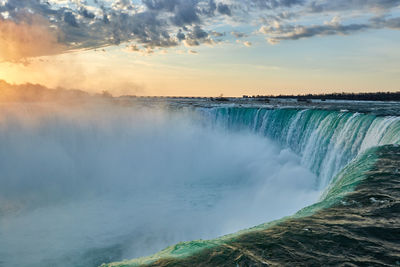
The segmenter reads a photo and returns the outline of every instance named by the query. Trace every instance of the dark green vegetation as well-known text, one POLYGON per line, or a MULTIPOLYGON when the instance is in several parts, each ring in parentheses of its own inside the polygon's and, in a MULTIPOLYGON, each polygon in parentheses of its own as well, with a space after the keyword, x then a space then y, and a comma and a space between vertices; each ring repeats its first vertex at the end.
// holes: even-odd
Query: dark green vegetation
POLYGON ((400 92, 377 92, 373 93, 341 93, 319 94, 293 95, 266 96, 259 95, 250 97, 248 96, 243 96, 243 98, 253 98, 260 99, 277 98, 298 99, 299 101, 303 101, 309 99, 335 100, 341 100, 364 101, 400 101, 400 92))
MULTIPOLYGON (((221 245, 205 249, 186 258, 170 259, 161 259, 147 266, 271 266, 400 266, 400 148, 395 146, 383 146, 376 151, 378 159, 373 168, 366 173, 366 178, 350 193, 337 204, 329 208, 323 209, 308 217, 296 218, 289 219, 267 229, 243 234, 221 245)), ((129 265, 119 264, 118 266, 131 266, 129 265)))

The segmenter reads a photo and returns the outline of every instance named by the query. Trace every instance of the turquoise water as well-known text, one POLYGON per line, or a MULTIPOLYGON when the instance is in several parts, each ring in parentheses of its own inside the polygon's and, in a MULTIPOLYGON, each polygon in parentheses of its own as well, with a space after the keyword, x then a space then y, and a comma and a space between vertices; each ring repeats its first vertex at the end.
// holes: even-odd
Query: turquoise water
POLYGON ((317 110, 275 109, 241 108, 214 108, 198 110, 215 125, 219 125, 229 130, 249 130, 260 135, 268 137, 291 149, 302 158, 302 163, 319 177, 318 182, 319 188, 326 188, 334 176, 353 159, 364 152, 369 148, 389 144, 398 144, 400 140, 400 117, 379 117, 372 115, 357 113, 317 110))
POLYGON ((186 105, 165 107, 151 106, 88 105, 73 108, 43 104, 14 104, 0 106, 0 165, 2 170, 0 180, 0 266, 97 266, 103 263, 150 255, 172 244, 177 244, 149 258, 141 259, 128 263, 132 265, 167 257, 181 258, 210 247, 220 245, 247 232, 266 228, 286 220, 288 215, 298 217, 307 216, 338 202, 362 180, 377 158, 375 151, 381 145, 399 143, 399 117, 378 117, 367 114, 319 110, 248 108, 219 106, 214 108, 196 107, 186 105), (178 242, 198 239, 213 239, 208 241, 178 242))
POLYGON ((103 263, 153 254, 168 246, 179 242, 200 239, 209 239, 228 234, 292 214, 298 210, 317 201, 321 192, 314 187, 316 176, 300 164, 301 159, 288 149, 284 149, 267 138, 247 131, 237 132, 202 124, 201 115, 192 111, 179 110, 175 111, 156 107, 106 105, 102 106, 79 106, 73 108, 42 104, 0 105, 0 266, 62 267, 67 266, 95 267, 103 263))
POLYGON ((150 263, 163 258, 176 258, 185 257, 198 252, 205 248, 210 248, 226 243, 242 233, 268 228, 288 218, 307 216, 339 202, 345 195, 353 190, 358 183, 364 179, 365 175, 374 165, 377 159, 376 152, 379 146, 390 144, 400 144, 400 117, 379 117, 367 114, 321 110, 267 109, 231 107, 227 108, 204 108, 196 109, 202 116, 205 123, 224 128, 228 131, 250 131, 259 135, 268 137, 276 141, 283 146, 291 149, 301 157, 302 163, 317 175, 316 186, 326 189, 319 202, 301 210, 294 215, 280 220, 267 223, 237 233, 212 240, 187 242, 172 246, 152 256, 119 263, 113 263, 106 266, 138 266, 142 264, 150 263))

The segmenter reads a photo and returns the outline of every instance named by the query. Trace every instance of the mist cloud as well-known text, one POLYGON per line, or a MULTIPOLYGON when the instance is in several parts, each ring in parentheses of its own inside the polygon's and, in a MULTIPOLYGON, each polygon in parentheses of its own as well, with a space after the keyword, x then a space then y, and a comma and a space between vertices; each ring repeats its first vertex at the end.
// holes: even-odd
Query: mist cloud
POLYGON ((177 242, 190 240, 212 238, 252 226, 293 213, 318 199, 319 191, 315 189, 315 176, 299 163, 301 159, 288 150, 284 150, 266 138, 246 132, 228 131, 213 124, 199 113, 184 109, 177 112, 159 107, 134 104, 121 106, 106 102, 91 101, 74 107, 49 103, 0 104, 0 165, 2 172, 0 183, 0 247, 2 263, 8 266, 80 266, 84 267, 99 266, 101 263, 148 255, 177 242))

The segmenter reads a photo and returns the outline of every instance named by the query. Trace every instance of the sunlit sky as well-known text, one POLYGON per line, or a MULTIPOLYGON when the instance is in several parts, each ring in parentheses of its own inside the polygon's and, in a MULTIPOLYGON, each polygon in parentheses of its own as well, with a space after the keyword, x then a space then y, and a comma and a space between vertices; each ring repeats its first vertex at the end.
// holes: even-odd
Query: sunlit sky
POLYGON ((248 95, 321 93, 343 91, 349 92, 372 91, 400 91, 400 0, 181 0, 103 1, 61 0, 56 1, 0 0, 0 78, 10 83, 39 83, 52 88, 60 87, 98 92, 107 90, 116 95, 160 95, 211 96, 219 95, 234 96, 248 95))

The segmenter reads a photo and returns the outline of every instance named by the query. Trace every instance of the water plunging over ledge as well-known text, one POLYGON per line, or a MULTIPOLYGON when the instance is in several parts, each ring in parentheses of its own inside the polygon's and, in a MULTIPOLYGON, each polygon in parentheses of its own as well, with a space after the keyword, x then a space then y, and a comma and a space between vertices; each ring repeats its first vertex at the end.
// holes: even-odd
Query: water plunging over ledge
POLYGON ((327 187, 331 179, 352 160, 372 146, 399 142, 399 117, 380 117, 356 113, 320 110, 278 109, 230 107, 167 109, 150 107, 91 106, 73 110, 46 105, 3 106, 0 129, 2 179, 0 188, 2 200, 0 210, 1 259, 9 265, 52 266, 94 266, 107 262, 148 255, 175 243, 197 239, 208 239, 231 233, 289 215, 317 201, 323 189, 327 187), (16 258, 17 252, 25 256, 16 258))

